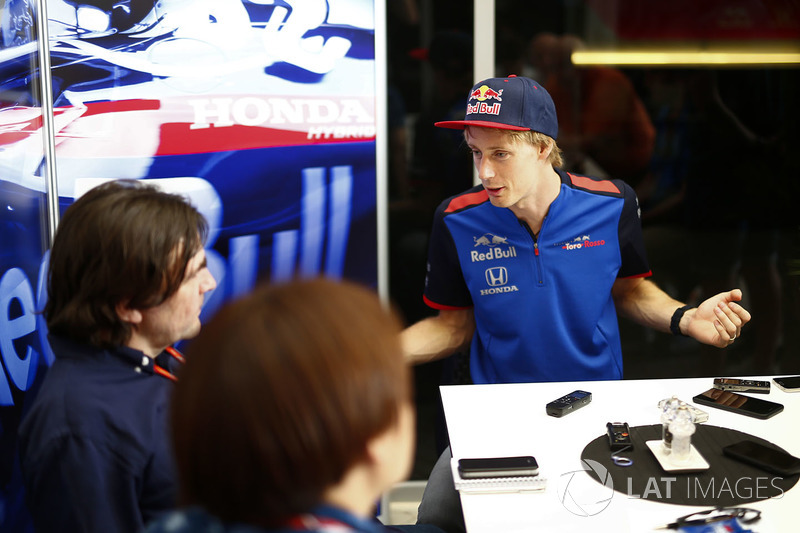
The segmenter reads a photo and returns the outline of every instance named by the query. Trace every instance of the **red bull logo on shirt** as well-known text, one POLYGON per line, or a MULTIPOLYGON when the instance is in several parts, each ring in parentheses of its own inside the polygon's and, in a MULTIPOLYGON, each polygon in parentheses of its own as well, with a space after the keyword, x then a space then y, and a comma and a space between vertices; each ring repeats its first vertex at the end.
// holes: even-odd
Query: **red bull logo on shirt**
POLYGON ((517 253, 513 245, 506 248, 496 247, 499 245, 508 245, 507 237, 498 236, 491 233, 486 233, 478 237, 473 237, 474 243, 474 248, 485 246, 490 248, 485 252, 481 252, 474 250, 470 252, 470 258, 472 262, 478 262, 497 259, 516 257, 517 253))
POLYGON ((503 90, 496 91, 486 85, 482 85, 470 93, 466 114, 483 113, 481 114, 499 115, 502 99, 503 90), (485 101, 492 99, 498 102, 491 105, 485 101), (479 100, 474 104, 471 103, 472 100, 479 100))
POLYGON ((482 245, 489 246, 493 246, 499 244, 507 244, 507 237, 503 237, 495 235, 491 233, 486 233, 479 237, 472 237, 475 242, 475 247, 482 245))

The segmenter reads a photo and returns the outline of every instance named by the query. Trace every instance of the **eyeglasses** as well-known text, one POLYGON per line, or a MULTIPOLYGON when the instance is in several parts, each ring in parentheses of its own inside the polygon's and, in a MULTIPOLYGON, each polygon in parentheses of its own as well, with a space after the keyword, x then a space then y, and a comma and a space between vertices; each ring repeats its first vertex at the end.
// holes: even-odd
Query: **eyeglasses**
POLYGON ((678 518, 675 522, 662 526, 657 529, 677 529, 684 526, 700 525, 725 520, 733 518, 737 518, 741 523, 746 524, 759 520, 761 514, 760 510, 745 508, 716 508, 694 513, 678 518))

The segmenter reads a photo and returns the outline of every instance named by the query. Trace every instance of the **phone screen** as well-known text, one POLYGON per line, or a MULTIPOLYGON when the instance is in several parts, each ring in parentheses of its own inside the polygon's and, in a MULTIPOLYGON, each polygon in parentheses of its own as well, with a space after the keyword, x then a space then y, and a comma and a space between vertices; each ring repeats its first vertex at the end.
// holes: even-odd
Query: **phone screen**
POLYGON ((723 452, 727 455, 747 463, 755 465, 769 471, 783 475, 791 475, 800 472, 800 459, 780 450, 769 447, 754 441, 746 440, 723 448, 723 452))
POLYGON ((538 474, 538 465, 535 458, 531 456, 519 456, 515 457, 480 458, 468 459, 459 459, 459 472, 462 478, 499 477, 526 476, 532 476, 538 474))
POLYGON ((800 389, 800 376, 791 376, 785 377, 773 378, 773 381, 780 386, 785 389, 800 389))
POLYGON ((728 391, 713 388, 692 398, 697 403, 762 419, 768 418, 777 414, 783 410, 783 405, 765 400, 747 396, 728 391))

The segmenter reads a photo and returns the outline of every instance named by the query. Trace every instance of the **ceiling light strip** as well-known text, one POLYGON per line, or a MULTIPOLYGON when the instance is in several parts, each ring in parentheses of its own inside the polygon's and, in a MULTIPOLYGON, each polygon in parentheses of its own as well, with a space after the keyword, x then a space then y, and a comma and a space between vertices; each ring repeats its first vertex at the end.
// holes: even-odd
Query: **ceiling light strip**
POLYGON ((734 66, 757 65, 795 65, 800 64, 800 51, 788 51, 772 52, 768 51, 748 52, 726 51, 635 51, 596 51, 582 50, 572 52, 572 63, 577 65, 654 66, 734 66))

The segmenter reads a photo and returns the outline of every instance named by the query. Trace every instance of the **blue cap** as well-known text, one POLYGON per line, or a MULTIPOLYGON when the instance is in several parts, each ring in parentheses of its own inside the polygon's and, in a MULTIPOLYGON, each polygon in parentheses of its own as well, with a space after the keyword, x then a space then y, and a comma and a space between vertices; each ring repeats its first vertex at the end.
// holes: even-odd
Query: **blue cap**
POLYGON ((557 139, 558 125, 555 106, 551 97, 541 84, 529 78, 511 75, 505 78, 490 78, 477 83, 468 94, 466 115, 464 120, 436 122, 435 126, 453 129, 463 129, 467 125, 521 131, 531 130, 539 132, 557 139))

